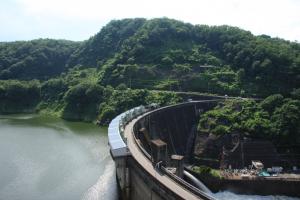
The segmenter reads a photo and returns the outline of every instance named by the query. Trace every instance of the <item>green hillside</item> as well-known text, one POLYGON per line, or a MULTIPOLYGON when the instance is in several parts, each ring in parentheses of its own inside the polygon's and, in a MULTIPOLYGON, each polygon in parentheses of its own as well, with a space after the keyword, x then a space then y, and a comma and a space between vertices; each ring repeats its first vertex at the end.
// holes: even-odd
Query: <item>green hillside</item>
POLYGON ((149 20, 138 18, 134 19, 113 20, 105 26, 96 34, 84 42, 75 42, 63 40, 39 39, 38 40, 0 43, 0 113, 13 113, 34 110, 41 112, 51 113, 72 120, 83 120, 90 121, 98 118, 103 124, 120 112, 135 105, 156 102, 165 105, 178 102, 182 99, 176 91, 189 91, 213 94, 249 97, 266 97, 273 94, 282 94, 285 98, 289 98, 291 92, 300 87, 300 44, 264 35, 255 36, 248 31, 242 30, 236 27, 218 26, 194 25, 171 19, 163 18, 149 20), (33 102, 30 96, 28 92, 32 92, 33 102), (20 103, 20 99, 25 100, 20 103))
POLYGON ((46 40, 36 40, 25 42, 0 43, 0 79, 46 79, 59 74, 74 66, 95 67, 99 71, 98 80, 101 85, 108 85, 117 86, 122 83, 131 88, 143 88, 163 90, 193 91, 243 96, 265 96, 275 93, 283 93, 287 94, 300 85, 300 44, 276 38, 271 38, 265 35, 255 36, 248 32, 235 27, 221 26, 193 25, 166 18, 147 20, 138 18, 112 21, 104 27, 95 35, 86 41, 78 43, 68 41, 46 40))
POLYGON ((143 88, 167 90, 197 91, 202 92, 248 96, 265 96, 275 93, 283 93, 287 94, 300 85, 300 44, 266 36, 255 36, 248 32, 235 27, 225 26, 217 26, 193 25, 170 19, 163 18, 150 20, 136 19, 127 19, 119 21, 112 21, 96 35, 86 42, 79 51, 80 53, 75 52, 72 57, 79 62, 73 62, 73 65, 78 64, 86 66, 96 66, 100 69, 99 84, 116 86, 123 83, 132 88, 143 88))
POLYGON ((26 41, 10 42, 6 42, 0 43, 0 80, 13 79, 27 80, 36 79, 47 79, 58 75, 65 71, 65 66, 69 58, 71 53, 79 46, 79 43, 63 40, 39 39, 38 40, 26 41))

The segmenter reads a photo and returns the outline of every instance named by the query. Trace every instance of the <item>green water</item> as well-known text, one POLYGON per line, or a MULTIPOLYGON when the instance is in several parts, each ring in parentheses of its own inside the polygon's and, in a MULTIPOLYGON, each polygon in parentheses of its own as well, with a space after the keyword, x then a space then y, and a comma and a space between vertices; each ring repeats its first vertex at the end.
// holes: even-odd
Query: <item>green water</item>
POLYGON ((107 199, 117 199, 117 192, 114 171, 114 164, 110 157, 108 144, 107 130, 91 124, 74 122, 68 122, 58 119, 33 115, 9 115, 7 116, 0 116, 0 200, 54 200, 107 199))

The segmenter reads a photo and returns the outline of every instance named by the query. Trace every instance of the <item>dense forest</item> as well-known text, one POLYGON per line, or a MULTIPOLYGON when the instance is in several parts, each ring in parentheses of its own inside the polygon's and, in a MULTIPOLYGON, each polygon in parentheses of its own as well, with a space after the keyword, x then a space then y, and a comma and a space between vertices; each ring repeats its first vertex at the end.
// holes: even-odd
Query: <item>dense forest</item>
POLYGON ((55 76, 59 75, 66 70, 66 63, 69 59, 70 55, 75 49, 79 47, 79 43, 69 41, 61 40, 40 39, 38 40, 26 41, 10 42, 0 43, 0 79, 3 80, 12 79, 27 80, 36 79, 45 80, 55 76))
MULTIPOLYGON (((255 36, 248 31, 242 30, 236 27, 222 26, 194 25, 166 18, 148 20, 140 18, 134 19, 113 20, 105 26, 95 35, 83 42, 75 42, 63 40, 40 39, 30 41, 4 42, 0 43, 0 113, 30 112, 35 111, 56 115, 66 119, 91 121, 98 119, 102 124, 106 124, 113 116, 131 107, 154 102, 164 105, 180 102, 183 98, 176 92, 195 92, 224 95, 265 98, 270 95, 280 94, 284 100, 282 104, 278 104, 272 113, 256 103, 246 102, 242 104, 256 107, 249 112, 257 113, 259 119, 255 118, 250 120, 270 120, 265 124, 276 124, 280 110, 283 106, 290 107, 299 113, 299 106, 295 97, 291 94, 296 94, 300 85, 300 44, 277 38, 272 38, 266 35, 255 36)), ((230 127, 210 127, 215 133, 231 131, 235 127, 230 127)), ((251 135, 251 121, 246 125, 239 125, 237 129, 246 129, 251 135)), ((275 134, 273 127, 271 132, 267 130, 266 134, 275 134)), ((229 109, 232 103, 226 103, 225 107, 229 109)))

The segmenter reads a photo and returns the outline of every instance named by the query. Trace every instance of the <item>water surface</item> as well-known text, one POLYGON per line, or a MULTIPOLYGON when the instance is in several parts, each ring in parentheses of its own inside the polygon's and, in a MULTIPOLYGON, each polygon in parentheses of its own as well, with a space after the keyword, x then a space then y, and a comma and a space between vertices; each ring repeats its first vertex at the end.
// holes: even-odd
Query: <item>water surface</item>
POLYGON ((58 119, 33 115, 9 115, 7 116, 0 116, 0 200, 58 200, 105 199, 117 200, 117 193, 114 170, 114 164, 110 157, 106 129, 87 123, 68 122, 58 119))

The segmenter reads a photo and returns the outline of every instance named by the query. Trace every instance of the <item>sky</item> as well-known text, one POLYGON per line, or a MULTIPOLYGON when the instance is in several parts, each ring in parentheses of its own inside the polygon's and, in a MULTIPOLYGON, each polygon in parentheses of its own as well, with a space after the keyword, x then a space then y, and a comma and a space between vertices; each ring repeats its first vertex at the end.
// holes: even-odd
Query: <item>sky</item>
POLYGON ((292 41, 300 41, 300 0, 0 0, 0 41, 30 40, 40 38, 66 39, 70 40, 79 41, 85 40, 97 33, 104 26, 111 20, 116 19, 142 17, 148 19, 162 17, 167 17, 195 24, 220 25, 229 25, 238 27, 250 31, 256 35, 264 34, 285 39, 292 41))

